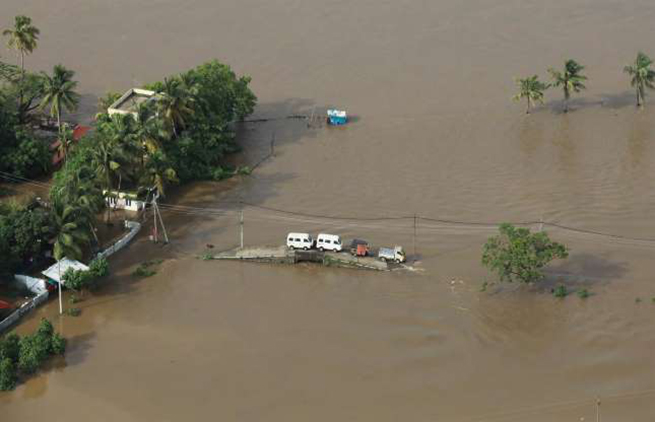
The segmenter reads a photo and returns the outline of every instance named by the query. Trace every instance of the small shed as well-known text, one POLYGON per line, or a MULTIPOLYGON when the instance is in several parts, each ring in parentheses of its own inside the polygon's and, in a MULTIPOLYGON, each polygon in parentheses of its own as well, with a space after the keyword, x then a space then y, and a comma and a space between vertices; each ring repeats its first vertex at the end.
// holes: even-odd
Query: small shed
POLYGON ((59 261, 41 273, 52 283, 58 283, 60 282, 65 285, 65 282, 59 277, 63 276, 68 269, 89 271, 89 267, 82 263, 78 261, 67 258, 64 258, 59 261))
POLYGON ((327 112, 327 119, 329 124, 334 125, 345 125, 347 122, 347 115, 346 111, 333 109, 329 109, 327 112))

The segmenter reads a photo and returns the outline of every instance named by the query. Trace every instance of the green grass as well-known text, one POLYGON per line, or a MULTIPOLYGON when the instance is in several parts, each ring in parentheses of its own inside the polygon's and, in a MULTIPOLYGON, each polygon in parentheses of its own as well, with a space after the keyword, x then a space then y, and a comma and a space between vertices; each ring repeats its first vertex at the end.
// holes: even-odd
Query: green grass
POLYGON ((161 259, 155 259, 153 260, 146 261, 140 264, 132 273, 133 276, 141 278, 145 278, 150 277, 158 273, 153 267, 159 265, 164 261, 161 259))
POLYGON ((481 286, 479 290, 481 292, 486 292, 487 288, 489 284, 486 280, 481 286))
POLYGON ((81 313, 81 309, 77 308, 70 308, 65 311, 65 314, 69 316, 76 317, 80 315, 81 313))
POLYGON ((586 299, 592 294, 586 289, 582 289, 577 291, 577 295, 582 299, 586 299))
POLYGON ((564 298, 569 294, 567 289, 565 285, 560 285, 551 291, 556 298, 564 298))

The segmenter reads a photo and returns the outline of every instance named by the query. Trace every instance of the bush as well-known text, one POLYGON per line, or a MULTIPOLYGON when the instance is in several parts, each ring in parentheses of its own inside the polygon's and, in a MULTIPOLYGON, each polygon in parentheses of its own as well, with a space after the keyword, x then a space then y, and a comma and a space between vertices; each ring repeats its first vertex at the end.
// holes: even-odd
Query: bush
POLYGON ((67 341, 60 334, 56 333, 54 333, 51 338, 51 348, 52 354, 58 355, 62 355, 65 353, 67 341))
POLYGON ((101 258, 97 258, 92 261, 89 266, 89 270, 93 277, 97 278, 101 278, 109 275, 109 264, 106 258, 102 257, 101 258))
POLYGON ((589 291, 588 293, 588 290, 584 289, 577 291, 577 295, 582 299, 585 299, 589 297, 591 295, 589 291))
POLYGON ((81 309, 77 308, 70 308, 65 311, 66 315, 74 317, 79 317, 77 316, 81 315, 81 309))
POLYGON ((49 355, 51 349, 50 338, 46 338, 36 335, 31 335, 20 338, 20 350, 18 364, 19 369, 26 374, 32 374, 36 372, 49 355))
POLYGON ((52 155, 46 141, 37 138, 33 135, 24 131, 18 131, 16 134, 16 147, 4 155, 3 163, 0 163, 0 167, 5 168, 9 172, 19 176, 29 178, 45 174, 49 171, 52 155))
POLYGON ((19 343, 20 339, 18 335, 14 333, 7 335, 4 339, 0 339, 0 359, 10 358, 13 362, 18 362, 20 347, 19 343))
POLYGON ((90 271, 80 270, 74 270, 73 268, 69 268, 62 276, 63 281, 65 282, 65 286, 78 291, 89 287, 92 282, 93 277, 90 271))
POLYGON ((552 291, 553 295, 557 298, 563 298, 567 296, 568 295, 568 291, 565 285, 559 285, 552 291))
POLYGON ((3 358, 5 359, 0 359, 0 391, 9 391, 14 389, 16 385, 17 381, 17 371, 15 366, 12 360, 8 358, 3 358))

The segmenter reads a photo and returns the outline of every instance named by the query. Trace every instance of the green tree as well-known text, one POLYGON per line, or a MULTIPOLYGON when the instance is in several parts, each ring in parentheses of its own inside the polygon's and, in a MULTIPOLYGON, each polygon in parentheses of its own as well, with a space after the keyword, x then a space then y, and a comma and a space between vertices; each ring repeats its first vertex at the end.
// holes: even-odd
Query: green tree
POLYGON ((523 79, 516 79, 517 86, 519 87, 519 93, 513 97, 513 101, 521 101, 522 99, 526 99, 527 106, 526 113, 530 115, 531 109, 536 102, 543 103, 544 91, 549 88, 549 85, 538 80, 538 75, 534 75, 523 79))
POLYGON ((88 218, 81 209, 70 204, 65 204, 60 201, 55 201, 52 205, 52 212, 55 236, 54 251, 54 257, 58 261, 65 257, 78 260, 82 258, 83 252, 83 247, 90 243, 88 224, 88 218))
POLYGON ((20 338, 17 334, 13 333, 9 333, 4 339, 0 339, 0 359, 5 359, 7 358, 14 362, 17 362, 19 356, 20 346, 19 342, 20 338))
POLYGON ((569 100, 572 93, 578 93, 582 90, 586 89, 584 82, 588 78, 580 73, 584 70, 584 67, 571 58, 565 62, 564 69, 562 72, 556 70, 552 68, 548 70, 553 80, 553 86, 562 87, 564 95, 564 111, 565 113, 569 111, 569 100))
POLYGON ((7 46, 11 49, 15 49, 18 53, 21 70, 24 71, 24 56, 32 53, 37 46, 38 37, 40 33, 39 29, 32 25, 32 19, 26 16, 19 15, 15 17, 14 27, 3 30, 3 36, 8 37, 7 46))
POLYGON ((178 182, 178 179, 175 171, 171 166, 171 164, 163 153, 159 152, 154 153, 149 155, 145 165, 145 170, 141 178, 142 185, 149 188, 154 187, 161 197, 165 196, 165 189, 167 184, 178 182))
POLYGON ((53 76, 43 73, 43 96, 40 105, 42 109, 49 107, 51 117, 57 117, 58 128, 62 128, 61 119, 62 108, 70 112, 76 109, 79 102, 79 95, 75 90, 77 86, 77 82, 73 80, 75 72, 66 68, 61 65, 55 65, 53 69, 53 76))
POLYGON ((174 136, 177 137, 179 131, 185 128, 187 119, 194 114, 193 104, 194 100, 190 93, 185 90, 182 83, 179 78, 173 78, 169 79, 164 79, 163 86, 159 93, 160 97, 156 100, 162 117, 164 121, 171 130, 174 136))
POLYGON ((484 246, 482 258, 482 263, 491 270, 498 273, 501 281, 518 281, 526 283, 534 282, 543 278, 542 268, 555 259, 563 259, 569 256, 566 247, 556 242, 551 241, 545 232, 531 233, 529 229, 523 228, 517 228, 510 224, 504 223, 499 228, 500 234, 489 238, 484 246))
POLYGON ((62 154, 64 162, 67 161, 69 151, 73 144, 74 140, 74 133, 67 123, 63 123, 59 131, 59 141, 58 152, 62 154))
POLYGON ((0 391, 10 391, 14 389, 17 383, 17 371, 15 366, 12 360, 8 358, 3 358, 5 359, 0 359, 0 391))
POLYGON ((633 65, 624 66, 624 72, 628 74, 631 78, 631 86, 636 89, 637 101, 637 106, 642 106, 645 100, 646 88, 652 89, 655 88, 654 81, 655 83, 655 71, 651 69, 652 59, 640 51, 633 65))

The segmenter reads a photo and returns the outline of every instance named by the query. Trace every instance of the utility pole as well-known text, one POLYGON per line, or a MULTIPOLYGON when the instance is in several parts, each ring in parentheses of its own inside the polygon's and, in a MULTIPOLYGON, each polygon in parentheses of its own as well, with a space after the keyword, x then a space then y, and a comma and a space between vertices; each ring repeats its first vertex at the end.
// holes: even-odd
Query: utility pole
POLYGON ((596 422, 600 422, 601 421, 600 416, 600 409, 601 401, 599 397, 596 397, 596 422))
POLYGON ((244 216, 243 209, 241 209, 240 216, 240 248, 243 249, 244 247, 244 216))
POLYGON ((153 196, 153 199, 151 203, 153 212, 153 231, 154 243, 158 243, 158 229, 157 225, 156 204, 156 196, 153 196))
POLYGON ((61 266, 60 261, 62 260, 58 260, 58 278, 59 278, 58 282, 59 286, 58 290, 59 306, 59 314, 61 315, 63 314, 62 293, 61 266))
POLYGON ((163 220, 160 210, 158 207, 157 201, 156 203, 155 201, 155 206, 156 212, 159 218, 164 236, 165 243, 167 244, 169 243, 169 239, 167 233, 163 220))
POLYGON ((544 221, 543 214, 540 218, 539 224, 538 231, 541 232, 543 231, 544 221))
POLYGON ((416 261, 417 251, 416 245, 417 227, 417 215, 415 212, 413 220, 413 250, 414 262, 416 261))

